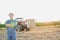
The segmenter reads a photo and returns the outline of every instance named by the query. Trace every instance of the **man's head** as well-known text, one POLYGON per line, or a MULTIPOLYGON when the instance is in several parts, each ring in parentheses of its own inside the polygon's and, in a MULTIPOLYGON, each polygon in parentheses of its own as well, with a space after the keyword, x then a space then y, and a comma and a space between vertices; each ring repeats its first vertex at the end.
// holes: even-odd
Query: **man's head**
POLYGON ((14 15, 13 13, 9 13, 10 20, 11 19, 13 19, 14 15))

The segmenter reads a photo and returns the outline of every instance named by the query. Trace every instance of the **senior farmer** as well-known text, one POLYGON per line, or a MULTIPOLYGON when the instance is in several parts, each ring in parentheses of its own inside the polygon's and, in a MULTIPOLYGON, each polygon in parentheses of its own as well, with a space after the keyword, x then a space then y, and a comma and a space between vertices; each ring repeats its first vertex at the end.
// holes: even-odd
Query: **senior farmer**
POLYGON ((10 19, 5 22, 7 29, 8 39, 6 40, 16 40, 16 30, 15 32, 16 21, 13 19, 14 15, 13 13, 9 13, 9 15, 10 19))

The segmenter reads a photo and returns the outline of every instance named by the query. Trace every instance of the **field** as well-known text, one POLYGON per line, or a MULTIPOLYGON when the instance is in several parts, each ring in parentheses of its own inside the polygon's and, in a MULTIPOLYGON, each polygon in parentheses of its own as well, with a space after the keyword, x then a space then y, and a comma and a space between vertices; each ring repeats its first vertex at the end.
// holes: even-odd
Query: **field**
MULTIPOLYGON (((43 26, 39 27, 31 28, 31 30, 29 31, 17 32, 16 33, 16 37, 17 35, 16 39, 19 40, 60 40, 60 28, 55 28, 55 26, 43 26)), ((7 40, 7 30, 0 30, 0 40, 7 40)))
MULTIPOLYGON (((58 22, 51 22, 47 23, 49 22, 43 23, 39 22, 39 24, 37 21, 36 26, 37 27, 31 28, 30 27, 30 31, 28 31, 16 32, 16 39, 19 40, 60 40, 60 23, 58 22)), ((0 30, 0 40, 7 40, 7 30, 4 29, 5 28, 6 28, 4 24, 4 27, 0 27, 3 28, 3 30, 0 30)))
POLYGON ((55 21, 51 22, 36 22, 36 26, 53 26, 60 25, 60 21, 55 21))

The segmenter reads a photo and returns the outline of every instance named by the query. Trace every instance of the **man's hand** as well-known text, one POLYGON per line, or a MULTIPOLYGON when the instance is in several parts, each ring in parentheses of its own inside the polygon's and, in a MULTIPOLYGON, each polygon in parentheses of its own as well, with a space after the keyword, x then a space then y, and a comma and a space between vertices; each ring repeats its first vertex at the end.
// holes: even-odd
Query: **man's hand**
POLYGON ((11 24, 6 24, 6 27, 13 27, 13 25, 11 24))

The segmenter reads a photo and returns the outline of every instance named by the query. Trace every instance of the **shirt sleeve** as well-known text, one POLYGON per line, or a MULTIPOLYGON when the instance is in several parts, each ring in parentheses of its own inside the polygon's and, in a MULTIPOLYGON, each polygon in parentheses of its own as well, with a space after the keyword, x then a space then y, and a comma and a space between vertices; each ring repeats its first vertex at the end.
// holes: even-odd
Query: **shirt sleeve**
POLYGON ((10 24, 10 21, 8 20, 4 23, 6 24, 10 24))

